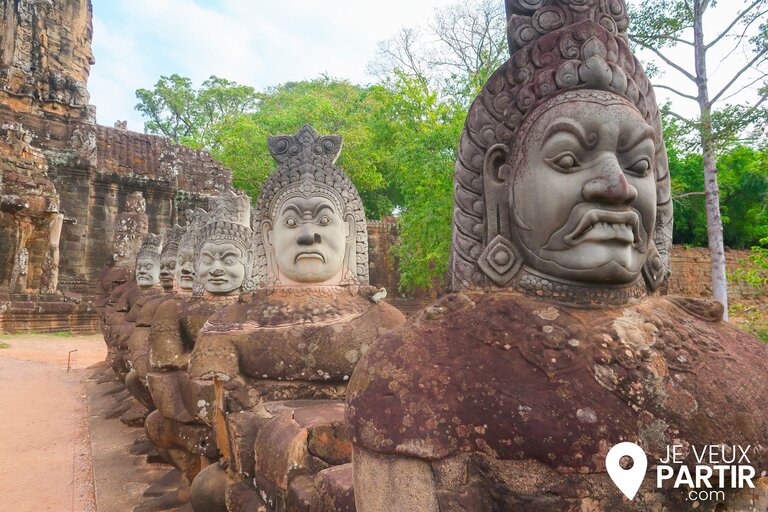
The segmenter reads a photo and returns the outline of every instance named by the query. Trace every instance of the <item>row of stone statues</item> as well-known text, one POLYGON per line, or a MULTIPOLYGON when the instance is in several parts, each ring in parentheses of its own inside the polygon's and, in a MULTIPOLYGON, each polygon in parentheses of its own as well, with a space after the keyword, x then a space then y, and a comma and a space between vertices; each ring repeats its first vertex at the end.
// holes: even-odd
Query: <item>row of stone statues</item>
POLYGON ((229 192, 207 211, 190 212, 187 227, 170 229, 162 248, 157 237, 147 237, 136 261, 136 282, 115 288, 104 306, 104 329, 112 366, 147 409, 146 431, 158 451, 191 481, 194 510, 527 511, 766 511, 768 502, 768 347, 722 321, 722 305, 704 300, 666 297, 672 220, 670 179, 658 108, 651 85, 627 44, 627 10, 622 0, 506 0, 512 58, 492 75, 471 107, 459 145, 455 179, 451 268, 452 292, 407 321, 368 287, 366 225, 360 198, 347 176, 334 165, 342 144, 339 136, 321 137, 307 126, 294 136, 269 138, 269 148, 280 166, 265 185, 252 212, 247 198, 229 192), (689 464, 704 447, 725 445, 747 451, 754 474, 748 486, 726 486, 714 501, 692 500, 686 486, 659 485, 650 475, 633 498, 625 497, 606 475, 607 451, 624 441, 644 449, 652 469, 673 446, 689 464))
MULTIPOLYGON (((269 468, 294 455, 301 434, 285 437, 279 422, 262 427, 265 409, 307 416, 309 423, 300 432, 322 430, 326 438, 304 439, 309 464, 301 474, 309 482, 300 498, 310 503, 314 495, 314 474, 349 462, 352 446, 344 430, 344 392, 357 362, 380 335, 404 323, 404 316, 389 304, 379 301, 368 281, 367 231, 362 201, 350 180, 334 163, 341 149, 341 136, 321 137, 307 125, 294 136, 269 138, 269 147, 280 166, 265 185, 253 210, 248 197, 231 191, 215 198, 207 212, 201 209, 187 212, 187 225, 170 227, 163 238, 149 233, 137 251, 134 280, 113 288, 103 306, 103 331, 109 350, 109 363, 136 400, 149 412, 144 423, 148 438, 163 458, 181 471, 192 487, 195 510, 226 510, 227 480, 234 487, 259 475, 268 493, 262 497, 248 484, 229 501, 265 500, 272 503, 287 502, 290 493, 286 486, 296 467, 269 468), (254 453, 259 435, 287 443, 285 450, 257 459, 268 467, 258 467, 254 453)), ((351 482, 351 465, 345 470, 351 482)))

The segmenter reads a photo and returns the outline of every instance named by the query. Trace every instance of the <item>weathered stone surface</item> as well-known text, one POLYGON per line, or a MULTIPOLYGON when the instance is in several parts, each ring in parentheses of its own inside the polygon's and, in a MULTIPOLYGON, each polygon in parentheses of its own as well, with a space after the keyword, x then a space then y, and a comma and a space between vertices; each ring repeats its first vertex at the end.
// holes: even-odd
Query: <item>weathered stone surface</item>
MULTIPOLYGON (((564 473, 603 471, 606 450, 621 439, 640 443, 652 458, 664 457, 666 446, 680 440, 693 444, 729 444, 768 446, 764 427, 767 412, 753 407, 768 400, 768 364, 760 356, 766 348, 756 340, 719 320, 717 303, 693 299, 654 299, 619 307, 591 310, 507 294, 469 293, 449 296, 415 318, 406 332, 384 336, 359 366, 349 389, 349 413, 356 443, 376 451, 436 460, 474 449, 502 459, 535 459, 564 473), (723 421, 724 410, 739 429, 723 421)), ((762 464, 768 463, 768 452, 760 448, 762 464)))
POLYGON ((254 279, 261 289, 241 296, 237 302, 212 315, 204 326, 191 353, 188 370, 193 379, 223 383, 217 418, 213 423, 219 443, 228 445, 223 454, 226 464, 242 477, 251 477, 269 510, 284 510, 289 506, 307 508, 311 480, 295 480, 303 476, 310 477, 322 468, 349 461, 351 448, 342 419, 342 404, 305 406, 282 403, 288 410, 272 418, 266 402, 274 400, 340 398, 359 358, 381 334, 403 323, 404 317, 398 310, 374 297, 379 290, 369 286, 368 243, 362 202, 349 178, 334 163, 341 149, 341 136, 320 136, 307 125, 294 136, 269 137, 269 148, 280 167, 268 180, 259 197, 254 223, 254 279))
POLYGON ((360 357, 381 334, 403 323, 404 316, 387 303, 374 304, 369 297, 377 290, 366 287, 354 294, 343 288, 276 289, 272 291, 258 291, 251 295, 242 297, 237 303, 211 316, 192 355, 190 370, 194 378, 217 376, 228 379, 241 375, 246 378, 256 380, 306 381, 331 384, 346 382, 360 357))
POLYGON ((217 464, 212 464, 201 470, 195 478, 192 485, 190 502, 194 510, 210 512, 227 512, 225 496, 226 488, 228 483, 226 472, 217 464))
POLYGON ((313 512, 355 512, 354 481, 352 463, 329 468, 319 472, 314 478, 314 492, 309 510, 313 512))
POLYGON ((626 500, 606 475, 606 456, 612 447, 626 440, 640 445, 651 461, 663 459, 669 446, 681 444, 689 469, 697 464, 693 448, 711 445, 749 446, 757 473, 768 466, 768 356, 767 346, 722 321, 722 305, 704 300, 664 297, 668 289, 672 211, 669 174, 658 109, 650 83, 626 43, 626 10, 623 1, 511 1, 506 2, 512 57, 493 74, 470 109, 459 146, 456 169, 451 272, 454 293, 429 306, 400 329, 381 337, 359 362, 348 388, 348 415, 353 435, 356 502, 361 512, 392 510, 650 511, 729 510, 760 510, 768 506, 768 494, 761 490, 724 489, 724 498, 707 503, 690 500, 686 488, 656 488, 650 475, 635 501, 626 500))
POLYGON ((266 512, 266 508, 257 491, 250 487, 244 483, 238 483, 227 486, 225 497, 228 511, 234 511, 238 510, 249 511, 266 512))
MULTIPOLYGON (((98 309, 102 307, 105 292, 98 287, 103 266, 119 267, 120 254, 112 261, 112 240, 120 228, 118 213, 134 193, 142 190, 146 201, 143 228, 158 232, 173 224, 186 209, 206 205, 208 197, 231 187, 231 175, 206 153, 183 148, 164 138, 95 125, 95 109, 89 105, 86 85, 91 63, 92 11, 89 1, 38 2, 29 0, 4 0, 0 5, 0 22, 3 32, 0 42, 0 142, 0 292, 40 296, 31 303, 79 302, 84 305, 67 314, 41 316, 39 321, 12 308, 0 313, 3 328, 24 330, 25 326, 40 332, 55 330, 92 331, 97 318, 92 302, 101 294, 98 309)), ((142 223, 132 226, 134 238, 142 233, 142 223)))

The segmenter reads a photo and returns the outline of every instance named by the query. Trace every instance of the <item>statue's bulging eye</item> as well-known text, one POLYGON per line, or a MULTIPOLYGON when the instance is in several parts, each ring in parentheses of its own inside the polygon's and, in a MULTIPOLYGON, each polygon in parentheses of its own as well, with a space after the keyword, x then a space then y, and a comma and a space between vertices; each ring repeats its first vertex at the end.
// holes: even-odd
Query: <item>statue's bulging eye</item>
POLYGON ((324 216, 320 218, 319 223, 321 226, 325 226, 331 223, 331 219, 327 216, 324 216))
POLYGON ((285 224, 289 227, 296 227, 297 223, 295 219, 292 217, 290 217, 285 220, 285 224))
POLYGON ((225 259, 225 263, 228 265, 234 265, 236 262, 234 258, 233 257, 229 257, 225 259))
POLYGON ((650 162, 647 158, 643 158, 630 166, 627 169, 628 172, 641 176, 647 175, 650 170, 651 166, 650 162))
POLYGON ((569 172, 577 170, 580 165, 575 155, 570 152, 565 152, 553 158, 545 160, 552 168, 560 172, 569 172))

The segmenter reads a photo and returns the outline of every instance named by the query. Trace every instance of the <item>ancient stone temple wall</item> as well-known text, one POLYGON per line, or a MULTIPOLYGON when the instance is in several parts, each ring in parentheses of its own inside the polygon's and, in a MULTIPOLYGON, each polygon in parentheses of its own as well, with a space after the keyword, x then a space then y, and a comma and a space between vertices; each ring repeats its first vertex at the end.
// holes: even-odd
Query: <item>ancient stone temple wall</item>
POLYGON ((208 198, 231 186, 231 174, 206 153, 174 145, 168 139, 95 124, 95 108, 88 105, 87 81, 91 65, 92 7, 89 0, 63 0, 55 2, 39 2, 31 0, 1 0, 0 5, 0 306, 0 327, 3 331, 96 330, 96 319, 91 302, 96 290, 96 279, 111 255, 116 222, 131 192, 143 192, 151 232, 161 232, 178 220, 185 208, 207 205, 208 198))

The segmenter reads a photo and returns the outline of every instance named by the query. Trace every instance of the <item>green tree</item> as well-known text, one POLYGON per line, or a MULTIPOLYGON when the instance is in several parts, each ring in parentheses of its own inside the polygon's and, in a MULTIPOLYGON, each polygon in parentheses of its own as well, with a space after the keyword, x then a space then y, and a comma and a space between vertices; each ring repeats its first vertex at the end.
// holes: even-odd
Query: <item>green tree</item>
POLYGON ((268 135, 292 134, 305 124, 309 124, 322 134, 343 134, 343 149, 338 163, 350 176, 362 196, 368 217, 375 219, 390 215, 396 205, 390 196, 387 183, 379 168, 381 158, 387 149, 374 145, 371 123, 379 114, 380 106, 371 88, 358 86, 346 81, 323 77, 312 81, 292 82, 270 88, 266 92, 258 94, 259 103, 254 111, 219 126, 216 136, 219 142, 212 154, 233 171, 234 186, 247 191, 255 198, 266 178, 275 170, 275 163, 267 148, 268 135))
POLYGON ((373 121, 374 144, 387 149, 380 161, 381 169, 393 188, 393 196, 398 202, 400 241, 397 251, 400 261, 401 289, 428 288, 440 282, 447 272, 450 248, 452 207, 453 175, 457 144, 466 113, 461 104, 438 96, 424 81, 403 72, 395 71, 392 77, 374 91, 383 108, 373 121))
POLYGON ((709 246, 712 260, 713 297, 724 304, 727 318, 727 286, 725 268, 723 225, 720 208, 720 192, 718 180, 718 142, 731 139, 744 128, 762 102, 764 95, 751 105, 721 109, 719 117, 716 105, 725 101, 740 90, 761 83, 767 75, 764 67, 768 58, 768 46, 766 40, 767 0, 752 0, 741 10, 735 12, 720 33, 708 38, 705 32, 705 17, 718 3, 714 0, 641 0, 638 7, 630 12, 632 23, 630 38, 635 44, 649 51, 668 69, 687 80, 695 92, 689 92, 668 84, 654 84, 658 88, 670 91, 682 99, 696 103, 699 115, 697 119, 692 119, 668 109, 668 112, 696 131, 702 160, 709 246), (717 90, 710 90, 712 80, 708 59, 709 51, 727 44, 733 45, 728 58, 741 54, 748 55, 739 69, 726 78, 724 85, 717 90), (668 57, 667 48, 683 47, 690 50, 692 69, 668 57))
POLYGON ((161 76, 153 89, 137 89, 136 96, 139 101, 135 107, 146 119, 145 132, 167 136, 176 142, 198 148, 217 148, 221 142, 216 138, 220 127, 232 122, 241 115, 254 109, 257 104, 258 97, 254 88, 236 83, 213 75, 203 82, 200 88, 194 89, 191 79, 174 74, 169 76, 161 76))

